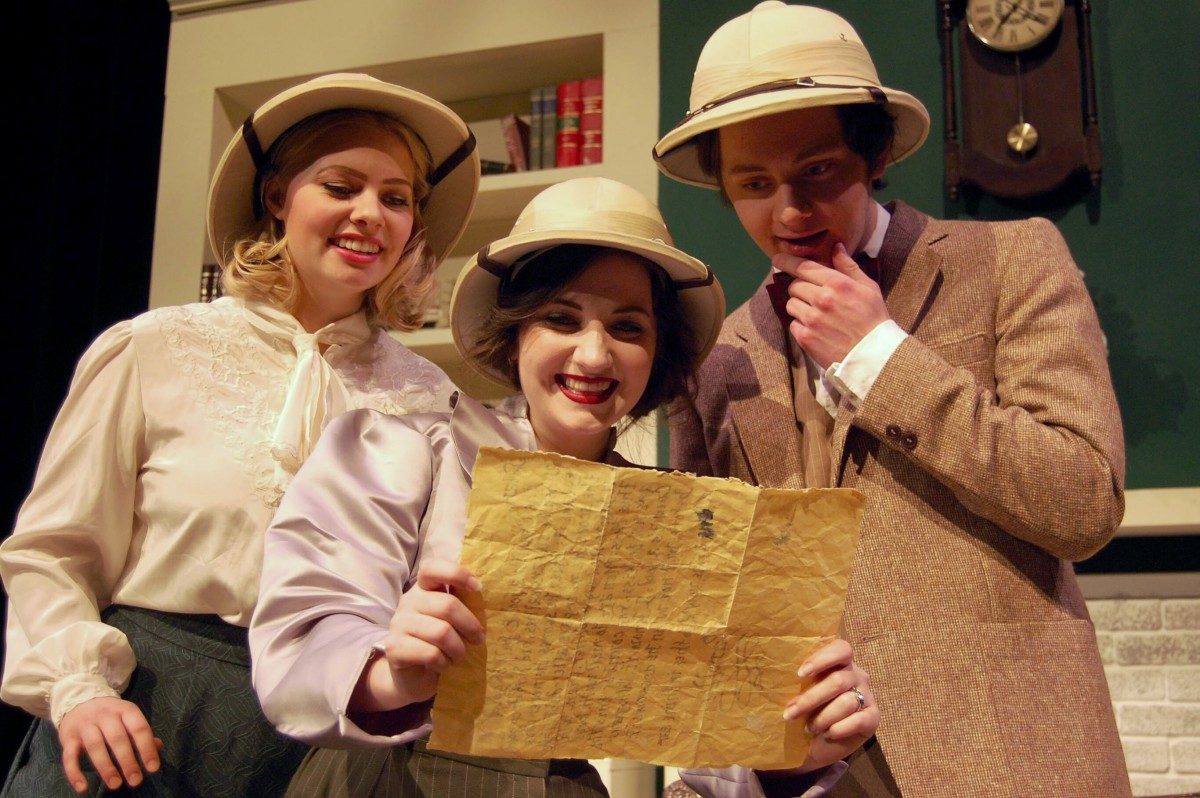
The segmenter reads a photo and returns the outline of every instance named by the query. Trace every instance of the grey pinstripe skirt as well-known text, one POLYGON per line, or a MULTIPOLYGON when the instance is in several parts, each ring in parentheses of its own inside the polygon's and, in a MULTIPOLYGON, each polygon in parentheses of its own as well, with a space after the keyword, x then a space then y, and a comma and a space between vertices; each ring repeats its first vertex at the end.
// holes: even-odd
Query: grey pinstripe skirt
POLYGON ((315 748, 309 751, 293 778, 286 794, 290 798, 606 798, 608 793, 597 771, 585 760, 522 760, 473 757, 428 750, 423 740, 411 744, 389 748, 365 748, 345 750, 315 748))

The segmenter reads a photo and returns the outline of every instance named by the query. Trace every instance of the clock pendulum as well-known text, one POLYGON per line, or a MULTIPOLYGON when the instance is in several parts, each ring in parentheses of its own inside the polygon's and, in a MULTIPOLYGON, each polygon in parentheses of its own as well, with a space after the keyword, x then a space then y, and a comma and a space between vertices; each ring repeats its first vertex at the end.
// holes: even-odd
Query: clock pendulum
POLYGON ((1025 119, 1024 106, 1024 93, 1020 54, 1014 53, 1014 63, 1017 98, 1017 122, 1006 133, 1006 141, 1010 149, 1019 155, 1028 155, 1035 149, 1038 143, 1039 135, 1037 129, 1025 119))
POLYGON ((1017 105, 1017 122, 1005 131, 1005 140, 1010 151, 1022 157, 1028 157, 1038 145, 1039 131, 1025 117, 1025 90, 1021 54, 1041 43, 1053 32, 1063 13, 1065 0, 968 0, 966 17, 969 29, 981 43, 999 53, 1012 53, 1017 105))

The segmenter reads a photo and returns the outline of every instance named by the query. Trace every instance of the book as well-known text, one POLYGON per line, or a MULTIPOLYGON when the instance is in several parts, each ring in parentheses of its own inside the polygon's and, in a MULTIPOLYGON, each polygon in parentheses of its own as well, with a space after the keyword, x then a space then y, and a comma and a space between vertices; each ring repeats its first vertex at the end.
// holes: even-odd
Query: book
POLYGON ((541 119, 544 100, 544 92, 542 87, 530 88, 530 106, 529 110, 530 130, 528 153, 530 170, 535 170, 543 168, 542 153, 543 129, 541 119))
POLYGON ((220 279, 221 269, 217 263, 206 263, 202 265, 199 299, 202 302, 210 302, 222 296, 222 291, 220 279))
POLYGON ((557 167, 575 166, 580 164, 582 138, 580 130, 581 95, 582 85, 580 80, 571 80, 558 85, 556 95, 557 100, 556 115, 557 120, 556 131, 556 153, 555 162, 557 167))
POLYGON ((511 171, 511 163, 504 137, 503 127, 499 118, 470 121, 468 125, 476 140, 476 150, 482 162, 492 163, 491 171, 511 171), (505 164, 506 169, 499 169, 493 165, 499 163, 505 164))
POLYGON ((603 76, 592 76, 581 80, 581 102, 580 121, 581 141, 580 164, 594 164, 602 162, 602 120, 603 98, 603 76))
POLYGON ((557 87, 552 85, 542 87, 543 94, 541 123, 543 133, 541 162, 543 168, 553 168, 557 165, 556 160, 557 134, 557 87))
POLYGON ((528 154, 529 150, 530 130, 529 122, 514 113, 510 112, 500 119, 509 159, 515 171, 527 171, 529 167, 528 154))
POLYGON ((499 161, 481 158, 481 174, 499 174, 513 171, 512 165, 507 161, 499 161))

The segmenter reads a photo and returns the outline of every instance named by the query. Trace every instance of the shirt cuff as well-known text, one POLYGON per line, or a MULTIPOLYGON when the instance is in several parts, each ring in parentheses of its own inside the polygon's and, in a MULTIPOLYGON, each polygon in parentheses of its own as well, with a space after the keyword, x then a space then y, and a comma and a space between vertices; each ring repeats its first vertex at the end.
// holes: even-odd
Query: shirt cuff
POLYGON ((120 697, 120 693, 114 690, 102 675, 91 673, 79 673, 66 676, 58 680, 50 690, 49 703, 51 719, 57 729, 64 715, 80 704, 97 697, 120 697))
POLYGON ((893 353, 909 335, 893 320, 887 319, 879 324, 852 348, 843 361, 832 363, 823 378, 836 393, 848 398, 852 409, 856 410, 867 395, 893 353))

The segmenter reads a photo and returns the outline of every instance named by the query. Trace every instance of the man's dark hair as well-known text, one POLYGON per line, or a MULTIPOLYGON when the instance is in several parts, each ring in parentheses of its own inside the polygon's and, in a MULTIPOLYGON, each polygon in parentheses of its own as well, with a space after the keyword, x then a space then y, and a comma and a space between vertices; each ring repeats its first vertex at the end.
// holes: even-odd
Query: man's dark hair
MULTIPOLYGON (((895 136, 895 119, 884 105, 872 103, 835 106, 842 126, 843 139, 850 150, 864 158, 868 167, 868 172, 872 172, 885 163, 895 136)), ((878 179, 874 187, 880 189, 882 181, 878 179)))

